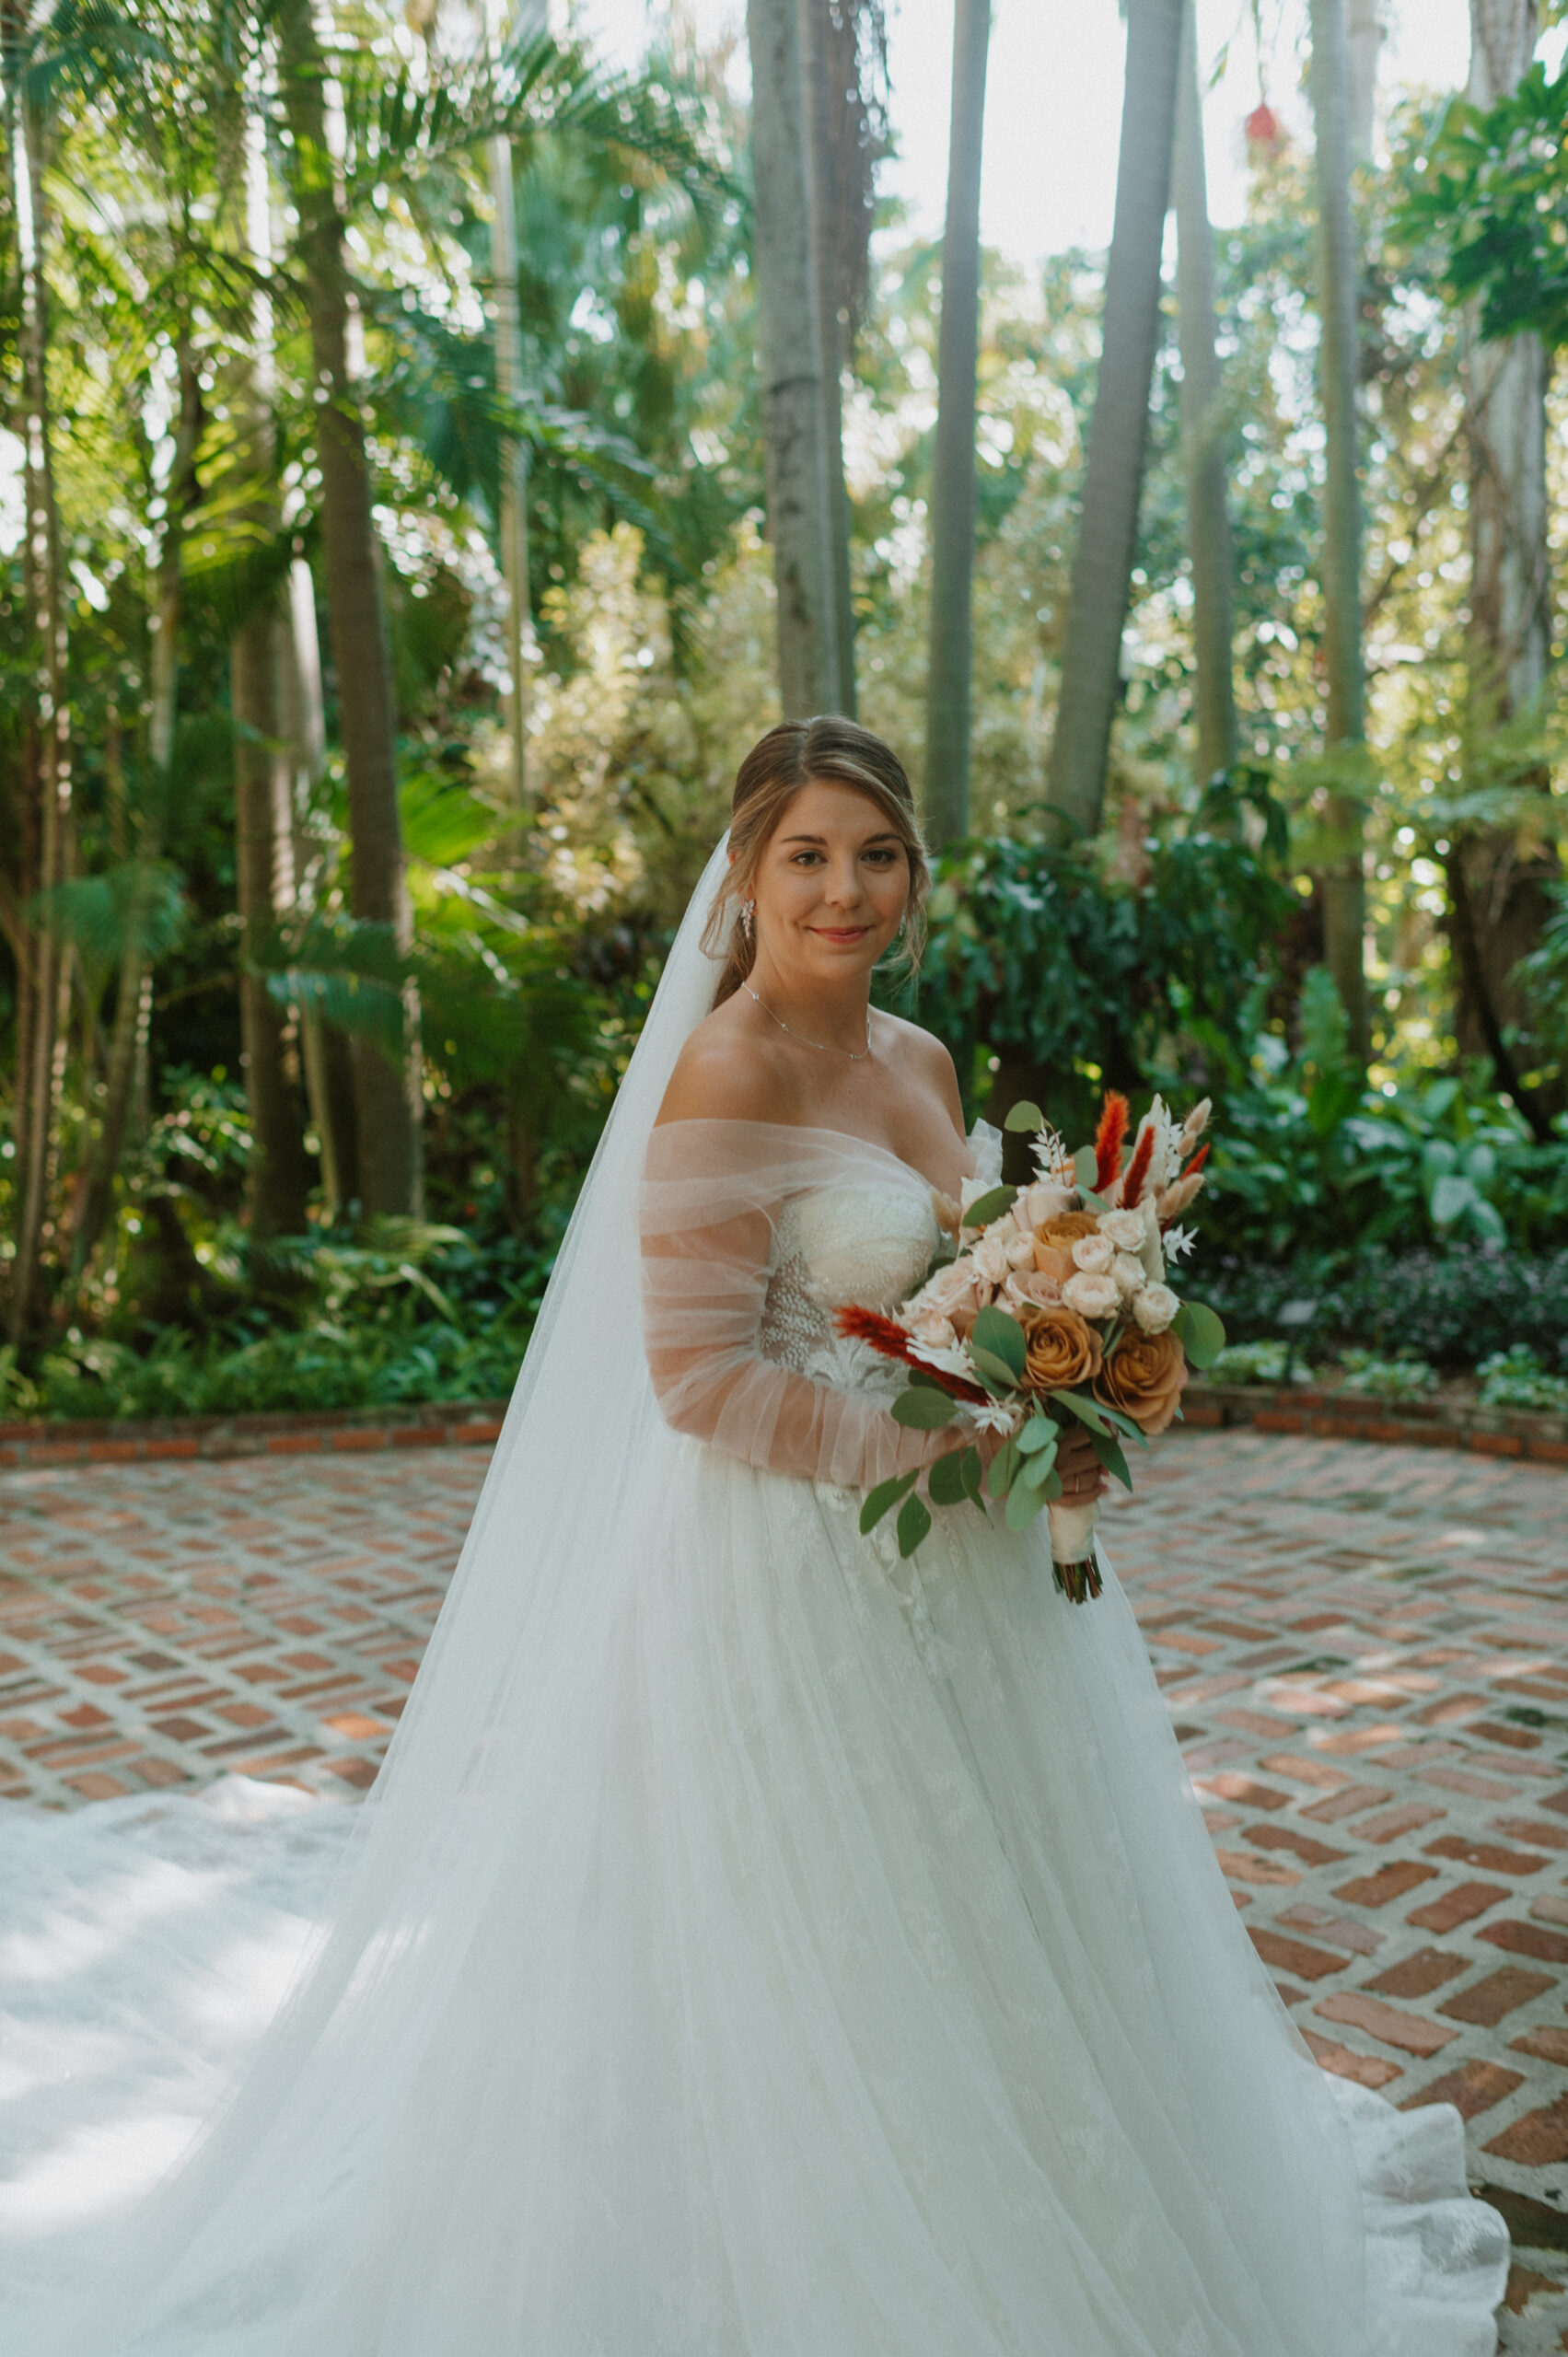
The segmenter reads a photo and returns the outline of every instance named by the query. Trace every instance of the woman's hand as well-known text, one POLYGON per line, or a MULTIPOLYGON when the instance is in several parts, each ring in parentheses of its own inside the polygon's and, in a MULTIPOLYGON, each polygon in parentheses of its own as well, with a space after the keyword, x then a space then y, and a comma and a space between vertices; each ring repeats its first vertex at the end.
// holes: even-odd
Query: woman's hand
MULTIPOLYGON (((1075 1421, 1059 1431, 1055 1469, 1063 1481, 1063 1502, 1080 1505, 1107 1493, 1108 1477, 1086 1428, 1075 1421)), ((985 1470, 1005 1444, 1006 1435, 993 1432, 976 1434, 972 1445, 977 1446, 985 1470)), ((942 1445, 933 1454, 944 1453, 954 1445, 946 1427, 932 1438, 942 1445)))
POLYGON ((1106 1493, 1109 1480, 1086 1427, 1075 1422, 1061 1431, 1054 1467, 1063 1482, 1063 1503, 1083 1504, 1106 1493))

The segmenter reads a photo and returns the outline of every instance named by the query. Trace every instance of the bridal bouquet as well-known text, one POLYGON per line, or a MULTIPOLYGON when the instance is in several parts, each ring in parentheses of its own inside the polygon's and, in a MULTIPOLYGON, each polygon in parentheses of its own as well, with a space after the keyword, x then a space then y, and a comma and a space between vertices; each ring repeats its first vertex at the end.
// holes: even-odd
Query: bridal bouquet
MULTIPOLYGON (((1092 1541, 1099 1504, 1066 1504, 1055 1462, 1061 1432, 1074 1420, 1086 1427, 1105 1468, 1132 1489, 1122 1441, 1145 1445, 1178 1415, 1187 1364, 1209 1366, 1225 1344, 1222 1322, 1205 1305, 1181 1299, 1167 1280, 1193 1240, 1178 1223, 1204 1183, 1206 1098, 1179 1126, 1157 1097, 1126 1152, 1129 1109, 1125 1097, 1107 1094, 1094 1143, 1072 1154, 1033 1104, 1014 1106, 1005 1126, 1035 1132, 1036 1180, 1019 1189, 965 1181, 956 1250, 893 1315, 847 1306, 837 1312, 839 1331, 908 1366, 910 1379, 890 1411, 903 1426, 934 1432, 965 1416, 971 1430, 1003 1436, 983 1480, 980 1449, 968 1438, 929 1468, 928 1498, 937 1507, 1003 1500, 1008 1527, 1019 1531, 1048 1509, 1056 1583, 1074 1603, 1101 1593, 1092 1541)), ((865 1500, 860 1528, 866 1533, 897 1504, 900 1555, 911 1555, 932 1529, 932 1515, 912 1471, 877 1485, 865 1500)))

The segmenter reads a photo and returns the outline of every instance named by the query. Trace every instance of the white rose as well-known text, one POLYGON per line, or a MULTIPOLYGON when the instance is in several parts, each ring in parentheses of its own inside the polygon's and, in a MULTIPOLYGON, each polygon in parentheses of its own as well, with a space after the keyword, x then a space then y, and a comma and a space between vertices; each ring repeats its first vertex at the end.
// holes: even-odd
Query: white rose
POLYGON ((1137 1295, 1146 1283, 1146 1274, 1141 1258, 1131 1252, 1117 1252, 1111 1264, 1110 1273, 1121 1298, 1128 1301, 1137 1295))
POLYGON ((1062 1188, 1046 1181, 1037 1181, 1021 1190, 1018 1200, 1016 1215, 1021 1225, 1027 1225, 1031 1231, 1065 1213, 1071 1208, 1072 1197, 1062 1188))
POLYGON ((1099 1234, 1119 1252, 1133 1252, 1140 1248, 1144 1237, 1144 1223, 1141 1211, 1115 1211, 1101 1215, 1098 1224, 1099 1234))
POLYGON ((1132 1300, 1132 1313, 1136 1321, 1144 1330, 1151 1334, 1162 1332, 1168 1328, 1179 1306, 1178 1298, 1170 1288, 1162 1283, 1146 1283, 1132 1300))
POLYGON ((934 1274, 910 1306, 915 1317, 932 1314, 950 1320, 956 1312, 973 1312, 977 1306, 977 1288, 973 1271, 967 1259, 947 1264, 934 1274))
POLYGON ((1080 1237, 1072 1246, 1072 1257, 1075 1267, 1086 1273, 1103 1274, 1110 1269, 1114 1256, 1112 1242, 1101 1233, 1080 1237))
POLYGON ((1108 1274, 1091 1273, 1079 1271, 1068 1278, 1062 1286, 1062 1297, 1064 1304, 1086 1318, 1108 1318, 1114 1314, 1119 1305, 1119 1292, 1113 1278, 1108 1274))
POLYGON ((1016 1309, 1029 1306, 1040 1307, 1057 1306, 1062 1300, 1062 1287, 1052 1276, 1041 1271, 1016 1271, 1006 1280, 1003 1289, 1003 1299, 1016 1309))
POLYGON ((908 1329, 914 1340, 929 1348, 947 1350, 956 1346, 958 1339, 956 1330, 948 1318, 934 1309, 926 1308, 911 1319, 908 1329))
POLYGON ((969 1257, 975 1272, 988 1284, 993 1287, 1001 1283, 1008 1273, 1011 1263, 1006 1238, 988 1231, 974 1247, 969 1257))

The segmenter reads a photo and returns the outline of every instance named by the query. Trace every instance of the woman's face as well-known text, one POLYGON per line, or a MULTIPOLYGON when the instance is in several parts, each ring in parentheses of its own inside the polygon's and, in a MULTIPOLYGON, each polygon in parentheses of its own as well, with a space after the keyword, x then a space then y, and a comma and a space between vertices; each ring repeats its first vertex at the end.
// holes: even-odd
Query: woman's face
POLYGON ((907 850, 877 802, 838 782, 811 781, 796 793, 762 853, 754 882, 758 964, 771 963, 783 975, 838 983, 868 971, 894 940, 910 896, 911 877, 907 850))

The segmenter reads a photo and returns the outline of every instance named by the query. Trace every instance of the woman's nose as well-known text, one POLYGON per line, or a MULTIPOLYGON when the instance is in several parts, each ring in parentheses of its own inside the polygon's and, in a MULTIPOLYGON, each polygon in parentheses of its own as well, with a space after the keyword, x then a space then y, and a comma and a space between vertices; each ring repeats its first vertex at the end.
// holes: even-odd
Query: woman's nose
POLYGON ((834 859, 830 862, 825 887, 825 897, 835 905, 853 905, 862 897, 858 865, 851 856, 842 860, 834 859))

